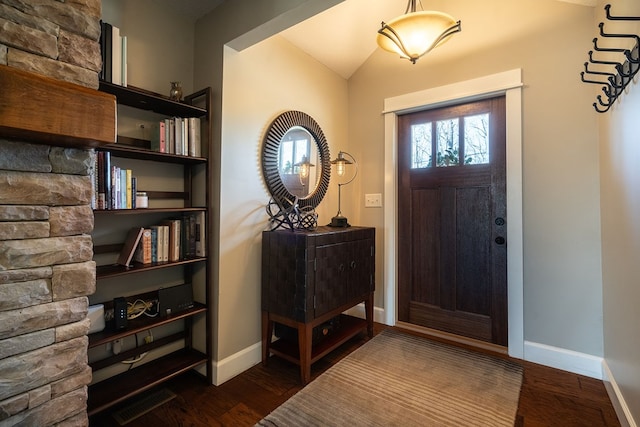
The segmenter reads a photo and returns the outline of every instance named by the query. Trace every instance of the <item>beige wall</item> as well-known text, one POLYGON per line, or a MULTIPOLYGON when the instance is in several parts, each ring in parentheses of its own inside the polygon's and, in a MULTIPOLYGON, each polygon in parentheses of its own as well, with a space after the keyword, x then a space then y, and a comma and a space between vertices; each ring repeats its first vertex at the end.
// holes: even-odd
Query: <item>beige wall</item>
MULTIPOLYGON (((604 350, 605 361, 615 382, 621 391, 630 413, 636 421, 640 421, 640 342, 637 338, 640 321, 640 287, 637 282, 640 274, 640 170, 637 163, 640 156, 640 141, 638 130, 638 112, 640 108, 640 85, 633 81, 608 113, 599 115, 601 127, 600 138, 602 241, 603 260, 604 350)), ((640 15, 640 8, 634 0, 626 0, 615 4, 612 13, 619 15, 622 10, 635 12, 636 16, 640 15)), ((635 34, 640 34, 640 23, 635 23, 635 34)))
MULTIPOLYGON (((413 65, 378 49, 349 80, 349 136, 354 154, 362 160, 363 167, 359 193, 382 192, 384 183, 382 174, 384 157, 382 104, 385 98, 445 85, 517 68, 523 69, 523 165, 524 241, 524 340, 598 356, 603 355, 597 133, 596 113, 592 109, 592 88, 580 82, 579 74, 589 49, 594 29, 592 8, 553 1, 526 0, 517 2, 487 1, 480 3, 450 0, 445 10, 463 21, 463 32, 413 65), (504 22, 522 22, 522 16, 553 17, 549 25, 522 29, 515 38, 503 39, 464 53, 456 44, 465 45, 485 31, 499 27, 504 22)), ((384 224, 383 211, 361 208, 360 223, 381 228, 384 224)), ((382 256, 378 250, 378 266, 382 256)))
MULTIPOLYGON (((218 321, 220 325, 234 325, 219 330, 219 358, 223 359, 260 341, 261 232, 266 228, 268 217, 264 208, 270 197, 263 182, 260 166, 260 149, 267 127, 278 114, 288 110, 300 110, 312 116, 324 131, 333 156, 347 140, 347 86, 346 81, 291 45, 281 37, 275 36, 241 52, 229 48, 225 50, 221 168, 220 219, 221 217, 219 268, 220 288, 218 321)), ((330 187, 326 201, 318 208, 319 223, 326 224, 334 213, 329 207, 337 208, 337 204, 328 201, 337 189, 330 187)))
MULTIPOLYGON (((266 38, 342 0, 264 0, 258 3, 253 0, 236 0, 224 3, 196 23, 195 52, 196 63, 194 79, 196 85, 213 87, 213 122, 214 168, 221 179, 214 183, 214 216, 212 250, 214 270, 218 272, 211 285, 214 292, 214 372, 218 383, 245 369, 260 359, 260 232, 266 224, 264 210, 268 197, 260 173, 258 158, 259 143, 269 123, 280 112, 298 107, 312 116, 333 139, 346 136, 346 125, 339 124, 347 118, 347 110, 336 101, 321 97, 326 93, 333 95, 340 92, 336 85, 342 84, 305 54, 293 53, 281 41, 253 47, 259 61, 222 47, 228 43, 244 47, 254 41, 266 38), (246 70, 224 64, 223 57, 231 63, 251 61, 251 69, 246 70), (290 68, 281 67, 280 61, 289 62, 290 68), (308 75, 297 72, 297 67, 304 69, 308 75), (245 78, 234 78, 238 72, 245 78), (233 108, 233 115, 224 108, 233 108)), ((346 87, 340 97, 346 100, 346 87)), ((330 147, 336 142, 329 140, 330 147)))

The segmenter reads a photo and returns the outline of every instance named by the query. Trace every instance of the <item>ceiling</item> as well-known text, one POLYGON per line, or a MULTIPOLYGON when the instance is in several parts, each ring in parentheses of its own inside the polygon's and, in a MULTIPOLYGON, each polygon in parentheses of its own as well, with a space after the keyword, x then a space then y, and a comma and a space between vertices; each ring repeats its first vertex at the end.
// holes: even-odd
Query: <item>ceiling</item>
MULTIPOLYGON (((346 79, 377 49, 376 36, 382 20, 387 21, 405 12, 406 0, 344 0, 343 2, 311 18, 280 33, 284 38, 346 79), (308 37, 309 33, 317 36, 308 37)), ((462 21, 462 33, 453 36, 447 45, 452 45, 452 50, 458 55, 525 32, 541 25, 550 23, 555 19, 544 12, 544 7, 534 8, 526 13, 516 13, 518 20, 502 20, 488 31, 477 22, 494 22, 497 15, 507 16, 510 10, 515 11, 519 6, 519 1, 502 2, 499 7, 487 5, 486 1, 470 0, 452 0, 448 2, 440 1, 420 0, 426 10, 434 9, 451 14, 454 18, 462 21), (472 21, 464 18, 468 15, 478 19, 472 21)), ((170 7, 194 20, 208 13, 221 3, 228 0, 153 0, 164 6, 170 7)), ((597 4, 597 0, 556 0, 561 2, 593 7, 597 4)), ((437 49, 439 57, 447 54, 445 49, 437 49)))

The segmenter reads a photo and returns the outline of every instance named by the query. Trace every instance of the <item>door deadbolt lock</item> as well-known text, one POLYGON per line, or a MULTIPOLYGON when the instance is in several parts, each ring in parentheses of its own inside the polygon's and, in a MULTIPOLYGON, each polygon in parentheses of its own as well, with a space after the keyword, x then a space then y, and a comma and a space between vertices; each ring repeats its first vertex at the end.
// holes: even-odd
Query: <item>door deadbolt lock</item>
POLYGON ((499 236, 495 238, 495 243, 499 245, 501 245, 505 244, 506 241, 504 237, 500 236, 499 236))
POLYGON ((504 218, 500 217, 499 217, 495 219, 495 224, 498 226, 502 226, 506 223, 505 222, 504 218))

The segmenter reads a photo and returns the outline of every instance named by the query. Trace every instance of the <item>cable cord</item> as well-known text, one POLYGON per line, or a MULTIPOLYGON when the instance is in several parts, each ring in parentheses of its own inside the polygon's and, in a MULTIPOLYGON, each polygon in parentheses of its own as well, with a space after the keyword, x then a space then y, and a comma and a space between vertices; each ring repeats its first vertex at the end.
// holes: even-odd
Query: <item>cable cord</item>
MULTIPOLYGON (((122 364, 130 364, 129 369, 131 369, 135 363, 139 362, 140 361, 145 358, 148 353, 149 352, 144 352, 135 357, 121 361, 122 364)), ((153 335, 151 331, 152 330, 148 330, 148 335, 145 339, 145 344, 149 344, 149 343, 153 342, 153 335)), ((137 333, 135 336, 136 344, 136 348, 140 347, 139 346, 137 333)))
POLYGON ((158 314, 157 308, 154 314, 151 313, 154 307, 154 301, 145 301, 140 299, 136 299, 133 303, 128 303, 127 316, 128 320, 135 319, 143 315, 150 317, 156 317, 158 314))

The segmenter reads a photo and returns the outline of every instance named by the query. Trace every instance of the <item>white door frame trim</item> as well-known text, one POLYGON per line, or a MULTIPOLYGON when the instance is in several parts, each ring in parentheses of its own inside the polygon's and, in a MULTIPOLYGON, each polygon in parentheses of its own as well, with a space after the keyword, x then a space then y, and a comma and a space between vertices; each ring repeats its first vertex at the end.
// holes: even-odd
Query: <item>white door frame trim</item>
POLYGON ((397 115, 417 110, 437 108, 462 102, 477 100, 504 94, 506 98, 506 122, 507 230, 508 242, 507 251, 508 309, 508 351, 510 356, 524 359, 523 252, 522 162, 522 69, 516 69, 448 85, 384 99, 385 133, 384 222, 384 280, 385 324, 395 325, 397 321, 397 125, 397 115))

